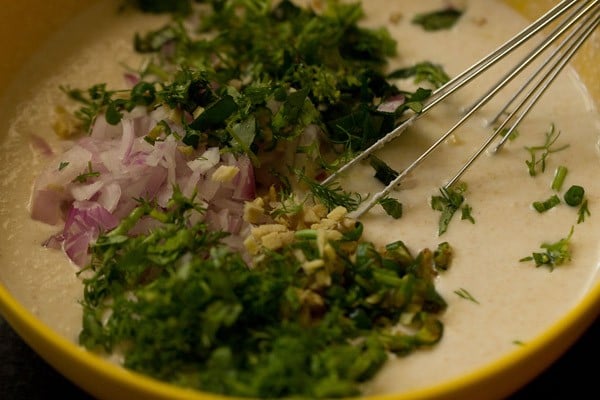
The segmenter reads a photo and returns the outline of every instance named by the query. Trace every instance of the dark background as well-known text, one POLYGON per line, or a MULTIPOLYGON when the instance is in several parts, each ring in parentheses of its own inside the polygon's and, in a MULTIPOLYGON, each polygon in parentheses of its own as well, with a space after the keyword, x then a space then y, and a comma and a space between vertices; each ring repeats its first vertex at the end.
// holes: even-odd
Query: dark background
MULTIPOLYGON (((4 319, 0 318, 0 399, 7 400, 67 399, 72 400, 92 400, 90 396, 64 378, 38 356, 21 340, 4 319)), ((567 353, 535 380, 509 398, 510 400, 533 399, 565 399, 586 393, 586 398, 600 398, 600 370, 598 366, 600 359, 600 317, 595 322, 567 353)))

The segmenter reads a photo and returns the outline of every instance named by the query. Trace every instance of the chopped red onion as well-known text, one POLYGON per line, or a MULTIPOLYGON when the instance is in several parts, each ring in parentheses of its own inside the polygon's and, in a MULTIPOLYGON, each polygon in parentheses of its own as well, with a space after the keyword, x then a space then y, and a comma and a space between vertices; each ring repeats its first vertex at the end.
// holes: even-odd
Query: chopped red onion
MULTIPOLYGON (((97 118, 92 129, 91 135, 80 139, 67 151, 57 156, 55 161, 36 178, 30 204, 31 218, 50 224, 58 224, 64 220, 64 229, 44 242, 49 247, 60 246, 75 264, 82 266, 89 262, 88 247, 103 232, 113 228, 138 205, 137 199, 155 200, 160 206, 166 206, 172 195, 174 186, 178 186, 186 196, 196 195, 198 201, 205 201, 206 214, 195 216, 194 220, 206 219, 210 227, 237 235, 248 225, 243 220, 243 205, 245 201, 254 199, 256 190, 253 166, 247 156, 234 157, 230 152, 221 155, 218 148, 200 149, 191 153, 179 151, 183 144, 173 135, 166 135, 152 145, 143 138, 161 121, 165 119, 173 131, 183 131, 182 127, 172 121, 166 120, 167 111, 161 108, 142 115, 138 108, 126 114, 119 124, 110 126, 102 115, 97 118), (213 172, 222 165, 235 166, 240 170, 230 182, 219 182, 211 179, 213 172), (57 164, 62 163, 67 166, 59 170, 57 164)), ((130 234, 145 232, 156 223, 143 218, 130 234)), ((228 239, 232 243, 241 243, 241 239, 228 239)))

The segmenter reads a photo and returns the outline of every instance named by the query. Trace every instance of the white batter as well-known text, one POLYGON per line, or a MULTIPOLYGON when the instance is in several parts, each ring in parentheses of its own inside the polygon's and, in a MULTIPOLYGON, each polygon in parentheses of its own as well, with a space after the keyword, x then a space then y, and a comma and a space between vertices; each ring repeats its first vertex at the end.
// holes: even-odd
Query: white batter
MULTIPOLYGON (((415 252, 424 247, 434 248, 439 241, 449 241, 456 251, 452 268, 438 278, 437 287, 450 305, 444 317, 445 331, 442 341, 430 351, 419 351, 401 360, 391 360, 370 386, 369 392, 399 392, 430 385, 467 373, 516 349, 515 341, 526 343, 553 325, 578 302, 600 278, 598 272, 600 225, 600 182, 597 177, 600 166, 597 145, 600 129, 600 118, 573 70, 567 69, 519 129, 521 136, 496 156, 483 156, 463 178, 469 187, 466 200, 473 208, 474 225, 456 216, 445 235, 437 237, 438 213, 429 208, 429 199, 480 144, 490 129, 482 127, 486 116, 494 113, 488 107, 410 176, 394 194, 404 205, 404 217, 395 221, 376 208, 364 218, 367 239, 382 243, 403 239, 415 252), (565 188, 573 184, 584 186, 592 215, 582 224, 576 224, 577 210, 563 204, 542 215, 530 209, 531 202, 549 198, 553 171, 559 164, 569 167, 565 188), (576 226, 572 239, 573 261, 552 271, 517 261, 539 249, 541 242, 555 242, 567 236, 572 225, 576 226), (557 144, 571 144, 567 150, 550 155, 546 172, 531 179, 524 163, 530 157, 524 146, 541 145, 552 122, 562 133, 557 144), (465 288, 480 304, 460 298, 453 292, 465 288)), ((0 280, 16 299, 57 332, 76 342, 81 314, 78 304, 82 288, 74 268, 60 251, 45 249, 39 244, 59 229, 30 220, 27 207, 32 181, 47 161, 29 148, 27 136, 34 134, 47 138, 57 152, 66 145, 53 138, 51 126, 53 107, 65 100, 57 86, 85 87, 106 81, 110 88, 122 88, 122 61, 136 68, 140 60, 130 52, 132 33, 160 27, 160 17, 113 14, 117 1, 106 2, 66 27, 26 66, 0 103, 0 110, 0 280)), ((439 0, 406 1, 368 0, 364 5, 373 26, 386 24, 398 42, 399 56, 396 67, 427 60, 442 64, 452 77, 522 28, 527 22, 497 1, 462 1, 468 10, 454 29, 428 34, 409 22, 414 13, 440 9, 446 2, 439 0), (401 16, 398 23, 390 23, 390 15, 401 16)), ((468 93, 482 93, 483 84, 477 83, 479 90, 469 89, 418 122, 417 126, 378 154, 398 171, 455 121, 459 107, 470 103, 468 93)), ((373 178, 371 168, 356 167, 344 188, 368 193, 383 189, 373 178)))

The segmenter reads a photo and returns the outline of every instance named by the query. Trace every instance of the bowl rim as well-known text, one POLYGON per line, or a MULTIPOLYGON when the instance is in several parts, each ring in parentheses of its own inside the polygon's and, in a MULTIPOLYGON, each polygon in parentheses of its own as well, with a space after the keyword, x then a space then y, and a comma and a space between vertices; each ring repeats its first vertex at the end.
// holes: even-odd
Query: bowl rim
MULTIPOLYGON (((479 399, 483 390, 488 398, 501 398, 513 392, 540 373, 566 351, 600 314, 600 281, 596 283, 570 311, 553 323, 551 327, 522 346, 516 346, 513 351, 467 374, 449 379, 432 386, 396 394, 366 395, 365 400, 454 399, 479 399)), ((47 326, 16 299, 0 281, 0 313, 25 342, 51 365, 84 390, 101 398, 128 399, 132 396, 141 396, 145 399, 188 399, 193 400, 234 399, 234 397, 216 395, 211 393, 177 387, 120 367, 101 357, 81 348, 47 326)))
MULTIPOLYGON (((395 394, 371 395, 363 397, 368 400, 449 399, 453 398, 472 399, 480 398, 482 392, 489 398, 499 398, 508 395, 538 375, 569 348, 600 314, 600 280, 596 280, 572 308, 543 332, 521 346, 473 371, 455 378, 451 378, 432 386, 395 394)), ((15 298, 0 279, 0 313, 23 340, 60 373, 90 393, 101 398, 124 399, 141 396, 146 399, 189 399, 193 400, 234 399, 210 393, 177 387, 120 367, 86 350, 54 331, 38 318, 15 298)), ((64 0, 60 3, 80 3, 74 0, 64 0)), ((504 0, 514 7, 515 1, 504 0)), ((73 6, 73 10, 79 10, 82 6, 73 6)), ((31 4, 32 0, 21 0, 31 4)))

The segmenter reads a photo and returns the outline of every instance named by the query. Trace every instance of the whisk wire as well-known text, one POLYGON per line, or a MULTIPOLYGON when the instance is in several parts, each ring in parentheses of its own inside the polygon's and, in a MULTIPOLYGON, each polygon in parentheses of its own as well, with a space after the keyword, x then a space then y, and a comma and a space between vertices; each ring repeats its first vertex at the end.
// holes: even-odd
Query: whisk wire
POLYGON ((463 110, 464 114, 456 123, 404 169, 381 191, 374 194, 357 210, 353 213, 355 218, 359 218, 383 198, 457 130, 465 122, 545 51, 560 37, 566 36, 563 40, 531 75, 526 80, 495 117, 490 120, 488 124, 494 124, 518 98, 522 97, 515 110, 511 112, 460 169, 443 187, 449 189, 502 132, 502 138, 493 151, 499 151, 519 124, 544 93, 580 47, 600 23, 600 0, 563 0, 527 27, 490 53, 432 93, 420 112, 413 114, 386 135, 345 164, 323 181, 323 185, 331 182, 353 166, 398 136, 440 102, 476 78, 493 65, 526 42, 557 19, 569 13, 553 30, 518 63, 482 96, 469 107, 463 110), (506 127, 510 121, 514 121, 508 130, 506 127), (532 85, 528 92, 523 92, 532 85))
MULTIPOLYGON (((579 25, 577 29, 568 36, 568 39, 564 40, 530 76, 522 86, 498 112, 495 117, 490 120, 490 124, 497 122, 501 115, 503 115, 510 106, 535 79, 550 62, 554 58, 561 55, 561 52, 564 46, 574 37, 578 34, 586 23, 593 19, 594 13, 587 18, 585 22, 579 25)), ((582 16, 586 14, 593 5, 585 7, 585 3, 570 16, 570 17, 557 27, 550 33, 545 41, 539 44, 535 51, 547 42, 552 42, 574 23, 578 21, 582 16)))
POLYGON ((600 9, 591 14, 572 32, 560 44, 536 71, 529 77, 527 81, 507 103, 502 109, 502 112, 492 119, 490 123, 496 122, 504 112, 528 86, 534 82, 543 69, 549 66, 548 71, 526 95, 513 111, 501 123, 481 146, 461 168, 456 175, 449 180, 444 187, 449 188, 462 176, 471 165, 489 146, 495 138, 503 132, 502 138, 493 149, 494 153, 499 151, 541 96, 550 86, 584 42, 600 23, 598 16, 600 9), (505 127, 514 119, 514 123, 509 128, 505 127), (567 50, 561 50, 568 45, 567 50))
MULTIPOLYGON (((561 57, 557 59, 552 70, 551 74, 545 76, 544 80, 540 82, 527 94, 526 99, 531 99, 517 120, 512 126, 510 131, 505 134, 499 144, 494 148, 494 152, 500 149, 509 137, 514 129, 527 114, 528 112, 536 103, 539 98, 550 86, 550 85, 575 54, 585 41, 594 31, 600 23, 600 19, 598 16, 600 12, 596 12, 594 17, 590 16, 584 25, 572 34, 579 33, 585 26, 585 30, 577 37, 571 34, 568 40, 575 38, 561 57)), ((512 118, 518 109, 511 114, 512 118)), ((567 45, 568 41, 563 42, 567 45)), ((526 103, 522 102, 521 105, 526 103)))
MULTIPOLYGON (((561 35, 569 29, 582 18, 589 9, 585 4, 582 4, 563 21, 541 42, 534 48, 518 63, 495 84, 491 88, 488 92, 475 101, 472 106, 466 108, 465 111, 477 106, 479 104, 492 93, 494 93, 506 85, 537 58, 541 54, 561 35)), ((502 58, 509 54, 514 48, 508 48, 498 56, 502 58)), ((577 3, 571 3, 567 9, 562 9, 560 15, 570 10, 577 3)), ((530 37, 529 35, 525 41, 529 41, 530 37)), ((519 43, 524 44, 525 42, 519 43)))
MULTIPOLYGON (((522 30, 496 49, 434 91, 424 104, 421 112, 414 114, 372 145, 342 166, 322 182, 324 184, 330 183, 347 170, 364 159, 374 151, 382 147, 389 142, 396 138, 418 119, 439 103, 472 80, 481 73, 490 67, 509 52, 520 46, 551 23, 568 11, 576 4, 578 0, 563 0, 536 20, 530 25, 522 30)), ((368 208, 372 208, 371 204, 368 208)))

